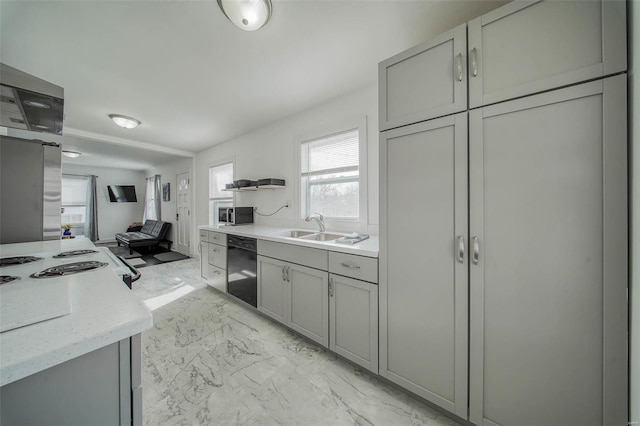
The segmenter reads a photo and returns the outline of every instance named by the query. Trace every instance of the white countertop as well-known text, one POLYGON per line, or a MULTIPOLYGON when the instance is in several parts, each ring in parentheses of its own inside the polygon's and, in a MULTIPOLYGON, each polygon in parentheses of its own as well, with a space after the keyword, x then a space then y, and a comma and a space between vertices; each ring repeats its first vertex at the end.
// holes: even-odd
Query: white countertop
MULTIPOLYGON (((252 225, 247 225, 229 226, 223 225, 218 227, 204 226, 198 227, 201 229, 248 237, 270 241, 297 245, 338 252, 370 257, 378 258, 379 240, 378 236, 371 236, 367 239, 352 245, 338 243, 334 241, 327 241, 327 242, 308 240, 281 236, 276 234, 285 232, 294 229, 302 229, 300 228, 284 228, 268 226, 252 225)), ((346 235, 346 233, 338 232, 334 232, 337 234, 346 235)), ((311 229, 304 230, 318 232, 317 230, 311 229)), ((324 231, 327 233, 335 233, 332 231, 324 231)))
MULTIPOLYGON (((140 301, 136 299, 112 268, 103 268, 89 273, 72 275, 64 278, 68 281, 72 309, 71 314, 12 330, 0 333, 0 386, 4 385, 142 332, 153 325, 153 320, 150 312, 140 301)), ((89 240, 82 238, 74 239, 0 245, 0 256, 5 257, 15 255, 30 254, 48 251, 92 248, 93 244, 89 240)))

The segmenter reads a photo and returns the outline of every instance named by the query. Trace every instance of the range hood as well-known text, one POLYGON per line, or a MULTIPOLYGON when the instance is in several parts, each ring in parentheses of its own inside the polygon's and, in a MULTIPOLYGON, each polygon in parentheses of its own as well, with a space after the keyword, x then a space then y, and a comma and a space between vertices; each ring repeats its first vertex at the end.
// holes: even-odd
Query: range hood
POLYGON ((0 62, 0 126, 36 132, 62 135, 64 96, 64 89, 39 78, 4 64, 0 62))

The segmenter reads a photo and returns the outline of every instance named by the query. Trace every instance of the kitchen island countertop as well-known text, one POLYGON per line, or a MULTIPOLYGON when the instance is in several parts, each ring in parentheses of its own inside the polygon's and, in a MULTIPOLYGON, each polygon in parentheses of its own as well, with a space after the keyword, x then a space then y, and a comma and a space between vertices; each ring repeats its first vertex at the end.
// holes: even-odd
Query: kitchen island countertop
MULTIPOLYGON (((0 387, 126 338, 140 333, 153 325, 152 315, 142 302, 136 299, 117 274, 110 268, 105 268, 86 274, 71 275, 65 278, 68 282, 72 314, 0 333, 0 387)), ((4 257, 60 250, 70 250, 85 249, 94 247, 90 240, 82 238, 66 240, 45 241, 0 245, 0 256, 4 257)))

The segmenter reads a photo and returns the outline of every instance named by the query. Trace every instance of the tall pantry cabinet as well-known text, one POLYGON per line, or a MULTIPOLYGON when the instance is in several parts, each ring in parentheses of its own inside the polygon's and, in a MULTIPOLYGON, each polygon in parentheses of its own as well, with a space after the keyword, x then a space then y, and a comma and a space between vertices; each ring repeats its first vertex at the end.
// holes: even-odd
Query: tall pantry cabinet
POLYGON ((625 2, 621 1, 513 2, 380 64, 381 227, 380 232, 380 374, 428 400, 477 425, 582 425, 627 424, 627 182, 625 2), (432 86, 439 87, 432 98, 429 94, 432 86))

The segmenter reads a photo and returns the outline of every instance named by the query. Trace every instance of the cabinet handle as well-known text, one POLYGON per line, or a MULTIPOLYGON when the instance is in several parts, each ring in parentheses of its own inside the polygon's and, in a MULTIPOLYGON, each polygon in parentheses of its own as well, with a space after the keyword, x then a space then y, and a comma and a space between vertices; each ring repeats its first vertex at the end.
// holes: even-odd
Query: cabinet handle
POLYGON ((341 265, 347 268, 352 269, 360 269, 360 266, 356 265, 353 265, 342 262, 341 265))
POLYGON ((479 240, 477 236, 473 236, 473 264, 478 265, 479 261, 479 240))
POLYGON ((282 269, 282 280, 285 281, 286 281, 285 274, 285 268, 287 267, 283 266, 282 269))
POLYGON ((458 81, 462 81, 463 77, 463 68, 462 57, 462 53, 458 53, 460 54, 456 55, 457 70, 458 74, 458 81))
POLYGON ((329 297, 333 297, 333 278, 329 278, 329 297))
POLYGON ((471 56, 472 72, 472 76, 475 77, 477 76, 478 72, 477 53, 477 49, 474 47, 471 51, 471 56))
POLYGON ((457 261, 460 263, 464 263, 465 247, 464 242, 464 238, 463 236, 459 236, 457 237, 458 241, 458 246, 457 261))
POLYGON ((286 280, 287 282, 291 282, 290 275, 290 267, 286 266, 286 280))
POLYGON ((219 249, 215 248, 212 250, 217 253, 218 251, 219 253, 219 249))
POLYGON ((216 270, 215 269, 214 274, 219 275, 221 274, 221 272, 216 270))

